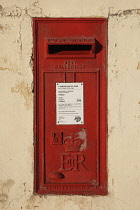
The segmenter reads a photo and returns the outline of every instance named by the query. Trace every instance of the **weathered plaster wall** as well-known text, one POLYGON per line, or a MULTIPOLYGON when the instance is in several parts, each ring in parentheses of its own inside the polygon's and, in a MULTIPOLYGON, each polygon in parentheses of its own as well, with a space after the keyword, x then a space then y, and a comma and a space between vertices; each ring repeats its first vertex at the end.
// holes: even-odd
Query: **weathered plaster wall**
POLYGON ((70 209, 81 210, 140 210, 140 124, 140 4, 139 0, 135 0, 131 1, 125 0, 118 1, 114 0, 70 0, 72 1, 64 0, 1 0, 0 3, 0 87, 0 123, 1 121, 0 132, 0 209, 17 210, 24 209, 22 210, 30 209, 51 210, 55 209, 60 210, 70 209), (33 194, 33 98, 32 87, 33 75, 32 50, 33 46, 32 29, 32 17, 108 17, 108 101, 108 174, 109 194, 105 196, 35 196, 33 194))

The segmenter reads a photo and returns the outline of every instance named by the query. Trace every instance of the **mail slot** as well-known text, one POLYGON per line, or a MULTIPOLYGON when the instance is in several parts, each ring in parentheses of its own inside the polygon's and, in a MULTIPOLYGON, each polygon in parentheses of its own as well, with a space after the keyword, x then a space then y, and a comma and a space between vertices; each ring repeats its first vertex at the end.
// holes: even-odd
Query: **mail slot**
POLYGON ((46 56, 50 58, 51 57, 57 57, 61 58, 65 57, 69 58, 75 56, 76 58, 79 57, 79 58, 84 57, 94 57, 95 55, 95 39, 93 38, 70 38, 72 39, 64 38, 55 39, 57 38, 53 39, 46 39, 47 52, 46 56))
POLYGON ((34 80, 35 88, 34 120, 35 168, 34 189, 36 194, 60 194, 107 195, 107 166, 106 162, 107 152, 106 146, 107 124, 107 87, 107 75, 106 68, 107 46, 107 19, 73 18, 58 18, 54 19, 34 18, 34 80))

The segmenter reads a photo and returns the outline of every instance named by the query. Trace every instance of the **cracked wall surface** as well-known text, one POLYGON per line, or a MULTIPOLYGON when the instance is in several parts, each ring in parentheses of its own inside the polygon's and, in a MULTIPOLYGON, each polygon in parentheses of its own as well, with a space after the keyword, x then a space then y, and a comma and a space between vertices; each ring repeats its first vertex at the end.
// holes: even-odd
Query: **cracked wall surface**
POLYGON ((0 119, 1 125, 0 140, 0 209, 17 210, 23 209, 38 210, 66 210, 86 210, 139 210, 140 208, 140 144, 140 45, 140 4, 139 0, 128 1, 124 0, 119 1, 113 0, 102 0, 97 1, 93 0, 47 0, 49 1, 41 0, 0 0, 0 84, 0 106, 1 110, 0 119), (104 17, 108 18, 108 180, 109 194, 106 196, 40 196, 33 195, 33 163, 34 161, 33 148, 33 50, 32 21, 34 17, 104 17))

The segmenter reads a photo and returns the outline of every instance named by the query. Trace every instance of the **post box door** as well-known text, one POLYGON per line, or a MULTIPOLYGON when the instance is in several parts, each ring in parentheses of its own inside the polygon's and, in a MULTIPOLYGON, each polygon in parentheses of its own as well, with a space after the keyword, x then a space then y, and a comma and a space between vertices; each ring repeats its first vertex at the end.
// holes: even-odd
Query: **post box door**
POLYGON ((35 169, 35 191, 40 194, 107 194, 106 174, 106 19, 100 19, 35 19, 34 24, 35 64, 34 79, 35 77, 35 169))
MULTIPOLYGON (((57 124, 56 119, 56 84, 65 84, 65 78, 65 73, 59 72, 54 73, 45 73, 45 138, 45 149, 46 183, 85 183, 89 182, 90 183, 98 184, 98 152, 98 125, 99 121, 98 102, 99 98, 98 93, 98 72, 85 73, 81 72, 76 72, 75 75, 75 84, 79 84, 84 87, 82 88, 83 92, 84 113, 84 122, 86 123, 76 125, 71 124, 61 125, 57 124)), ((68 115, 72 112, 73 108, 68 108, 66 112, 65 107, 61 109, 64 114, 64 110, 65 112, 64 116, 69 117, 68 115)), ((70 90, 65 88, 65 92, 70 91, 70 90)), ((66 106, 65 102, 61 102, 66 106)), ((72 83, 66 83, 67 84, 74 84, 72 83)), ((74 75, 71 75, 72 78, 74 75)), ((60 92, 64 92, 63 90, 60 92)))

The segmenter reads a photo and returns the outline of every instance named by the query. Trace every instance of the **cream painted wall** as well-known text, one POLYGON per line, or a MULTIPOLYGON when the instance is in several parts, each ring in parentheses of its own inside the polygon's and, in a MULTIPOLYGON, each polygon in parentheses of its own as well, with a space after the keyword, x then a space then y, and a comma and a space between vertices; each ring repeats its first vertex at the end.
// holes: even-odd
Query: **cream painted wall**
POLYGON ((125 0, 118 1, 114 0, 70 0, 5 0, 0 0, 0 14, 1 18, 0 23, 0 120, 1 124, 0 129, 0 209, 17 210, 23 209, 38 210, 102 210, 140 210, 140 0, 135 0, 131 1, 125 0), (32 29, 32 17, 108 17, 108 25, 108 176, 109 194, 106 196, 33 196, 33 98, 32 87, 33 75, 32 50, 33 46, 32 29))

